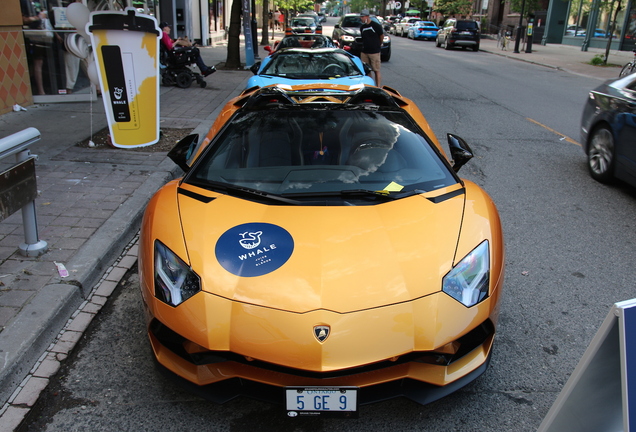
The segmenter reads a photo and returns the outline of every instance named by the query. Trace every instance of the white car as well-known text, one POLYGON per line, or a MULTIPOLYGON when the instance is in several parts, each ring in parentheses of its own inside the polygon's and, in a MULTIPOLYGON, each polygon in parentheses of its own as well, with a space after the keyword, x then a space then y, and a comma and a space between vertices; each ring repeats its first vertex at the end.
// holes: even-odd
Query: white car
POLYGON ((407 17, 409 18, 404 18, 395 24, 394 34, 404 37, 408 36, 408 31, 411 26, 421 21, 421 18, 417 17, 407 17))

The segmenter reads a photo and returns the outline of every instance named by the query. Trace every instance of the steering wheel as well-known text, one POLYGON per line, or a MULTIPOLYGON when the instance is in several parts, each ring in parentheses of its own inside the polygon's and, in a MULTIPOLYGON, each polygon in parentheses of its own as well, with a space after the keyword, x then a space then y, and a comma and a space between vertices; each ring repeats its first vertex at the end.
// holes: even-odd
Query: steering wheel
POLYGON ((326 74, 333 76, 346 76, 346 73, 344 69, 340 65, 336 64, 329 64, 323 69, 323 73, 326 74))

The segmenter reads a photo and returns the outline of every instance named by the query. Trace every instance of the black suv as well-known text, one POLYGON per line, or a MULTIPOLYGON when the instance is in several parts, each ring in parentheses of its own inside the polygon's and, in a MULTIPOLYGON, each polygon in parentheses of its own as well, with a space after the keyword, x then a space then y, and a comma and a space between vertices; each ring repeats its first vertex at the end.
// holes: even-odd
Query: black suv
POLYGON ((472 20, 463 20, 452 18, 446 20, 442 27, 438 32, 436 39, 436 46, 439 47, 443 45, 445 49, 449 50, 456 46, 459 46, 463 48, 470 47, 475 51, 479 51, 480 41, 480 33, 479 22, 472 20))
MULTIPOLYGON (((346 49, 353 54, 359 56, 362 48, 362 41, 359 27, 363 24, 359 14, 345 14, 334 27, 332 35, 332 40, 337 41, 341 49, 346 49)), ((381 48, 381 61, 389 61, 391 54, 391 40, 389 35, 385 32, 384 37, 384 41, 381 48)), ((373 16, 370 18, 378 22, 377 18, 373 16)))

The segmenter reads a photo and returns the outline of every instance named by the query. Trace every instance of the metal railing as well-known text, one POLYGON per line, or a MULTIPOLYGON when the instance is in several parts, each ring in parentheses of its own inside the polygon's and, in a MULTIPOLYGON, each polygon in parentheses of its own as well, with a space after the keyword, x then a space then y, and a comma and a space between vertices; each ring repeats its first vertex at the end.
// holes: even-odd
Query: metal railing
POLYGON ((21 208, 25 242, 19 245, 19 251, 22 255, 32 257, 40 256, 48 250, 47 242, 39 239, 38 234, 35 200, 37 193, 34 159, 38 156, 32 155, 28 147, 40 139, 40 133, 36 128, 30 127, 7 137, 0 139, 0 160, 12 155, 16 155, 16 165, 0 174, 3 183, 0 192, 0 220, 2 220, 21 208))

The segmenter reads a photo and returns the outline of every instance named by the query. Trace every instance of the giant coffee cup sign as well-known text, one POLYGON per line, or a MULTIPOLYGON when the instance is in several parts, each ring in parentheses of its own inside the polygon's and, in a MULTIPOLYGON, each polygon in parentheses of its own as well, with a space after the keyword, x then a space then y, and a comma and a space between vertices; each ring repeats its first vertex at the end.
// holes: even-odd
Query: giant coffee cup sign
POLYGON ((126 148, 146 146, 156 143, 159 139, 159 43, 161 32, 154 17, 136 13, 135 8, 128 8, 124 11, 93 12, 86 29, 90 34, 101 88, 110 131, 112 144, 117 147, 126 148))

